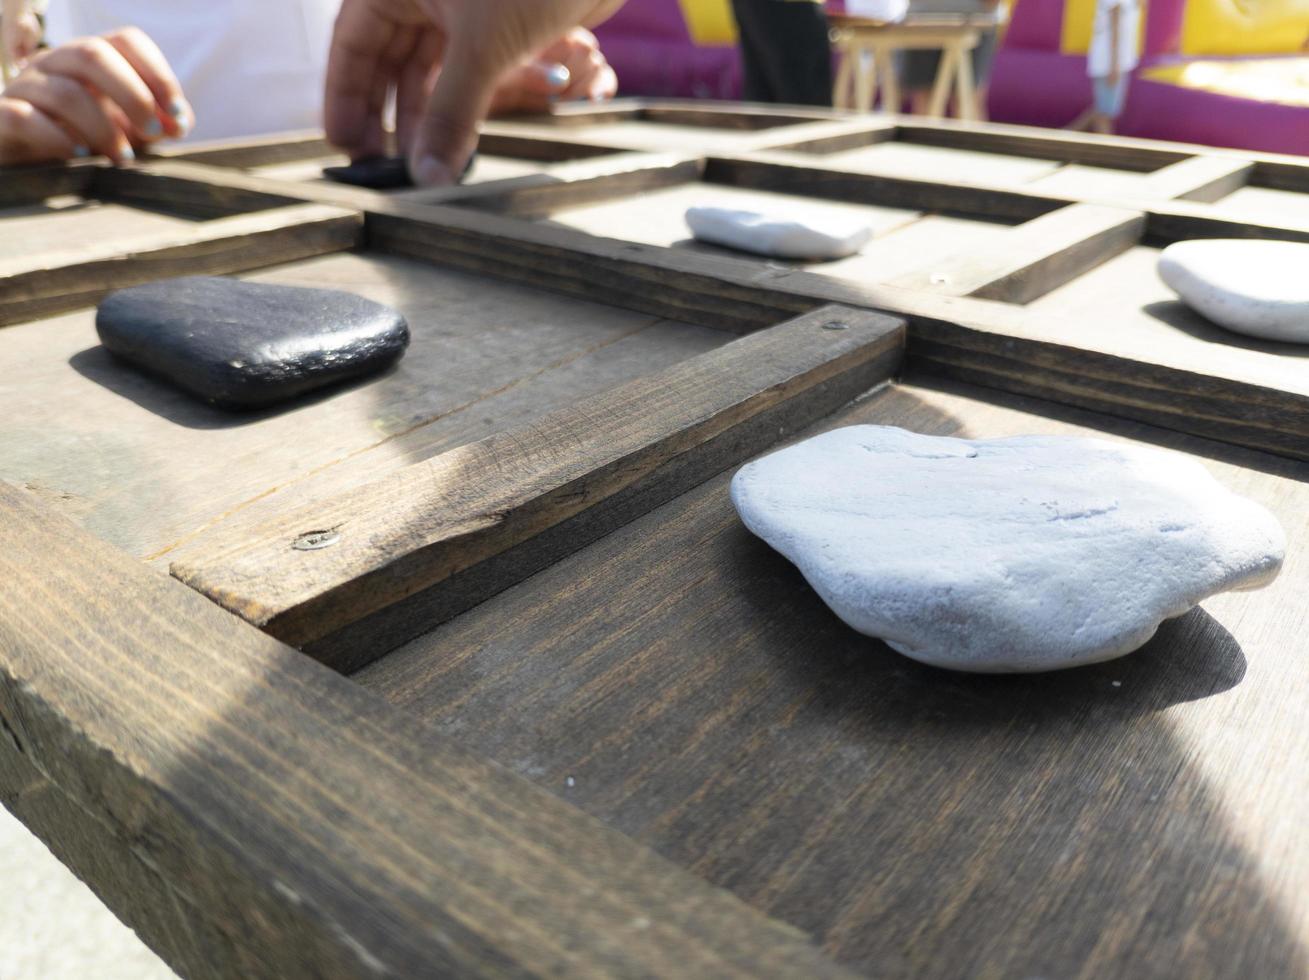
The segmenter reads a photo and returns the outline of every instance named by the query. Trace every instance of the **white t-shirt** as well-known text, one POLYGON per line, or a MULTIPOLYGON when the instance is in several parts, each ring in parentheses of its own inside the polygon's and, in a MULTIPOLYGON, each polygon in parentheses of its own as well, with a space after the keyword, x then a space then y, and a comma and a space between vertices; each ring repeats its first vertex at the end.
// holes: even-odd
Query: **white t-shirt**
POLYGON ((1111 71, 1111 42, 1110 11, 1114 8, 1119 9, 1118 68, 1123 74, 1132 70, 1138 65, 1138 55, 1140 20, 1140 8, 1138 0, 1097 0, 1097 4, 1088 54, 1088 75, 1093 78, 1107 77, 1111 71))
POLYGON ((136 25, 155 40, 174 69, 196 113, 195 127, 189 139, 216 139, 321 127, 324 76, 332 26, 340 0, 49 0, 46 31, 51 44, 136 25))

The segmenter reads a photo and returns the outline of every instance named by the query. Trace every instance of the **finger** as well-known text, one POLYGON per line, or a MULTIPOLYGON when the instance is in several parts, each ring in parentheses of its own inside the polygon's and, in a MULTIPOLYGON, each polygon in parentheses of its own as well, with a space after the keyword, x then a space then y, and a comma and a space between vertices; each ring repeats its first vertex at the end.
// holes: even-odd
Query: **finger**
POLYGON ((126 134, 111 118, 107 100, 92 93, 83 84, 61 75, 47 75, 33 68, 6 89, 6 95, 29 102, 45 116, 62 126, 77 144, 99 154, 109 156, 119 162, 132 159, 134 155, 126 134))
POLYGON ((0 97, 0 164, 7 165, 66 160, 78 155, 76 144, 60 126, 30 103, 20 99, 0 97))
POLYGON ((394 23, 379 17, 364 0, 344 0, 337 18, 329 53, 324 105, 324 125, 329 141, 345 150, 353 158, 384 153, 384 138, 381 115, 376 109, 376 78, 381 72, 383 55, 398 29, 394 23))
POLYGON ((480 121, 486 117, 503 65, 497 65, 491 59, 472 57, 467 54, 471 46, 460 46, 458 37, 453 37, 449 46, 447 59, 441 70, 416 132, 408 155, 411 175, 417 185, 447 185, 455 183, 476 146, 480 121))
POLYGON ((92 37, 76 40, 51 51, 37 60, 36 64, 48 75, 64 75, 96 90, 118 105, 134 127, 144 134, 158 124, 157 105, 150 90, 137 72, 122 54, 103 37, 92 37))
MULTIPOLYGON (((129 27, 112 32, 104 37, 120 53, 148 88, 155 102, 154 120, 170 135, 179 138, 187 135, 194 126, 194 113, 173 70, 160 49, 146 33, 137 28, 129 27)), ((139 130, 146 139, 158 138, 159 133, 153 125, 139 130)))
POLYGON ((422 38, 413 55, 401 70, 397 82, 396 105, 396 135, 398 152, 406 157, 413 146, 416 134, 421 127, 427 103, 432 93, 435 82, 437 67, 440 63, 444 48, 444 37, 437 30, 430 30, 422 38))

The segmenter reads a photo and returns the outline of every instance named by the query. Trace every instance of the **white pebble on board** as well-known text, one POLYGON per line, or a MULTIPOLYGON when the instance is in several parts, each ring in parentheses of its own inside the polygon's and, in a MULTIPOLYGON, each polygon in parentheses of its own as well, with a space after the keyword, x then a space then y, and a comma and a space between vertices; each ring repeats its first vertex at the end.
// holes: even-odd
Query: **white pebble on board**
POLYGON ((746 527, 792 561, 831 609, 850 626, 925 664, 972 672, 1031 672, 1065 668, 1112 659, 1135 650, 1153 635, 1162 621, 1182 614, 1215 592, 1260 587, 1276 578, 1286 548, 1281 526, 1266 509, 1225 489, 1198 462, 1172 453, 1097 439, 1040 435, 977 441, 920 435, 893 427, 862 425, 827 432, 753 461, 736 472, 731 497, 746 527))
POLYGON ((842 220, 828 215, 817 221, 783 213, 771 214, 715 207, 692 207, 687 210, 685 219, 696 240, 771 257, 801 260, 828 260, 846 257, 858 252, 872 237, 872 229, 859 219, 842 220))
POLYGON ((1309 344, 1309 244, 1275 241, 1214 239, 1177 242, 1165 248, 1158 259, 1158 271, 1162 280, 1189 306, 1215 323, 1230 330, 1263 339, 1309 344))

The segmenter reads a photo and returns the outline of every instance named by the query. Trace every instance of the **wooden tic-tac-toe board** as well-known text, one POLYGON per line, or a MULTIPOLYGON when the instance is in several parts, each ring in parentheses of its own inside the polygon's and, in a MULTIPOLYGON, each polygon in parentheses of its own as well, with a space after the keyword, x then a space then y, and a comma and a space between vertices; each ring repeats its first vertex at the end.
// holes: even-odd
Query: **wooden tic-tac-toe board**
POLYGON ((1158 249, 1182 238, 1309 239, 1309 163, 1289 158, 993 126, 708 104, 622 102, 489 125, 469 184, 382 195, 317 179, 332 151, 314 134, 180 150, 119 170, 97 161, 0 173, 0 798, 179 972, 189 977, 445 975, 1295 977, 1309 971, 1309 769, 1309 545, 1309 365, 1305 349, 1231 336, 1183 307, 1154 275, 1158 249), (925 668, 844 627, 786 561, 744 530, 726 486, 740 462, 804 435, 859 421, 969 437, 1090 432, 1198 456, 1223 483, 1275 511, 1291 539, 1283 575, 1271 589, 1210 599, 1123 660, 1050 675, 975 677, 925 668), (114 362, 95 339, 94 306, 112 288, 200 272, 346 289, 401 309, 414 335, 408 354, 387 374, 271 412, 231 416, 114 362), (831 264, 767 262, 689 242, 681 214, 692 204, 759 206, 780 202, 866 216, 877 232, 863 254, 831 264))

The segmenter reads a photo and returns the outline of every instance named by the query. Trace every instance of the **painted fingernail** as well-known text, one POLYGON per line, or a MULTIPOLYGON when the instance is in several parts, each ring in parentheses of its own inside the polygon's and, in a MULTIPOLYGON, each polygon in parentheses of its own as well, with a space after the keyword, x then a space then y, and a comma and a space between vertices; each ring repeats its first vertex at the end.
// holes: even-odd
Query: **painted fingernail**
POLYGON ((157 139, 162 136, 163 131, 162 124, 157 118, 152 118, 145 126, 142 131, 144 136, 149 139, 157 139))
POLYGON ((135 161, 136 157, 134 150, 129 145, 119 151, 118 157, 120 163, 129 163, 135 161))
POLYGON ((556 63, 547 69, 546 73, 547 79, 551 86, 557 88, 562 88, 566 86, 571 79, 571 73, 567 66, 560 63, 556 63))
POLYGON ((421 159, 412 167, 412 176, 415 184, 419 186, 437 186, 450 185, 455 182, 450 170, 436 158, 428 156, 421 159))
POLYGON ((175 99, 169 105, 168 112, 177 124, 180 135, 184 137, 189 134, 193 126, 193 119, 185 103, 179 99, 175 99))
POLYGON ((73 149, 73 156, 76 158, 85 158, 90 156, 90 150, 88 147, 81 145, 76 145, 73 149))

